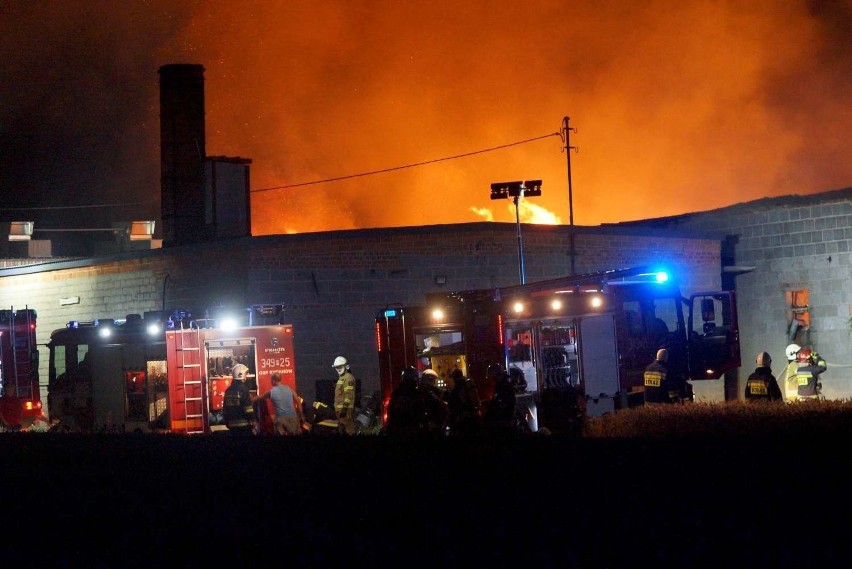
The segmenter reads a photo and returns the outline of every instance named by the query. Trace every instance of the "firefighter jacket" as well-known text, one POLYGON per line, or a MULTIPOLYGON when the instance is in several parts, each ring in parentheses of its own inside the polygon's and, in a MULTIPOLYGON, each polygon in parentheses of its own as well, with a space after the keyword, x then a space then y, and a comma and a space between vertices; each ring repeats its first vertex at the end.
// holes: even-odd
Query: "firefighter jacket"
POLYGON ((788 362, 784 369, 778 377, 778 383, 786 400, 797 399, 798 385, 796 375, 799 363, 795 361, 788 362))
POLYGON ((356 377, 347 369, 338 379, 335 387, 334 408, 338 417, 354 417, 354 413, 356 392, 356 377))
POLYGON ((673 403, 678 401, 678 394, 677 390, 669 376, 667 366, 661 362, 656 360, 646 367, 644 374, 644 399, 646 403, 673 403))
POLYGON ((797 369, 796 378, 798 386, 798 397, 814 397, 820 394, 821 384, 819 381, 819 375, 827 369, 826 363, 821 356, 816 355, 809 363, 800 363, 797 369))
POLYGON ((782 401, 782 394, 776 378, 773 376, 769 367, 758 367, 747 379, 744 396, 747 401, 782 401))
POLYGON ((347 369, 338 379, 335 388, 334 409, 339 421, 339 432, 350 435, 355 433, 355 427, 354 416, 356 400, 356 377, 347 369))
POLYGON ((224 393, 223 414, 226 424, 229 429, 245 429, 251 426, 255 419, 254 409, 251 399, 250 392, 244 381, 234 380, 224 393))

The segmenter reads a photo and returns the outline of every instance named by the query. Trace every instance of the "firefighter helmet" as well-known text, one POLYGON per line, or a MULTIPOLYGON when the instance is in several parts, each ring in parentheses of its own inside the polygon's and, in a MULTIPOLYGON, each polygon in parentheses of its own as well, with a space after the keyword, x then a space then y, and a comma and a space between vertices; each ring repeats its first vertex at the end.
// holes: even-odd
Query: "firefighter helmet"
POLYGON ((787 347, 785 351, 786 356, 788 360, 792 362, 797 359, 797 353, 802 349, 799 345, 794 343, 790 343, 787 347))
POLYGON ((427 369, 422 372, 422 380, 429 384, 434 384, 437 380, 439 376, 435 370, 431 369, 427 369))
POLYGON ((657 351, 655 359, 659 362, 665 363, 668 359, 668 350, 664 348, 662 348, 657 351))
POLYGON ((812 356, 812 349, 804 348, 798 351, 797 358, 800 363, 805 363, 809 362, 812 356))
POLYGON ((404 369, 401 375, 401 380, 403 381, 407 380, 412 381, 417 381, 417 373, 416 369, 412 366, 408 366, 408 367, 404 369))
POLYGON ((341 356, 337 356, 334 361, 332 367, 336 368, 339 367, 343 367, 348 366, 348 363, 345 357, 341 356))
POLYGON ((758 367, 769 367, 772 361, 770 356, 767 352, 763 351, 763 352, 758 353, 756 359, 756 363, 758 367))
POLYGON ((234 380, 245 380, 249 369, 246 365, 242 364, 236 364, 231 371, 232 376, 234 380))

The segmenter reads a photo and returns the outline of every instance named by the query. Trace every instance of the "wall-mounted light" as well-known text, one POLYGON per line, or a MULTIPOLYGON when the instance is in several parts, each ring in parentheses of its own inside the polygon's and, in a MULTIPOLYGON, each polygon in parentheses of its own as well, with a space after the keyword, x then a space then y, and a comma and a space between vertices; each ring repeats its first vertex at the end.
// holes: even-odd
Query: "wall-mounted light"
POLYGON ((151 240, 154 233, 155 221, 151 220, 144 221, 132 221, 130 227, 129 238, 131 241, 138 240, 151 240))
POLYGON ((10 223, 10 228, 8 238, 9 241, 28 241, 31 239, 34 228, 34 222, 30 221, 14 221, 10 223))

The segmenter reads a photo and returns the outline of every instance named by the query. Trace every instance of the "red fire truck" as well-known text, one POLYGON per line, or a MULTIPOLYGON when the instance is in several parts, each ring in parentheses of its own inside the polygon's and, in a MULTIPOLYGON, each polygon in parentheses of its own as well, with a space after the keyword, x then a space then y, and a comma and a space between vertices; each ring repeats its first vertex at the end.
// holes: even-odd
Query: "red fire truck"
POLYGON ((38 354, 36 340, 36 330, 37 314, 35 310, 27 308, 18 310, 12 308, 0 310, 0 394, 14 393, 21 405, 21 420, 24 427, 32 423, 34 419, 42 417, 42 404, 40 396, 38 365, 38 354))
MULTIPOLYGON (((271 389, 271 375, 278 372, 284 384, 296 389, 292 326, 280 323, 281 305, 256 305, 247 310, 249 322, 237 322, 224 314, 195 319, 190 312, 176 311, 165 316, 161 311, 129 316, 123 319, 99 319, 88 322, 73 322, 51 334, 50 343, 48 411, 70 430, 86 432, 166 432, 192 434, 226 430, 221 415, 224 392, 232 381, 231 368, 238 363, 249 367, 247 383, 253 395, 262 394, 271 389)), ((264 429, 272 428, 265 405, 258 408, 264 429)))
POLYGON ((638 267, 591 273, 502 288, 427 295, 426 306, 388 306, 377 315, 375 324, 384 410, 405 366, 438 371, 440 385, 450 389, 453 370, 457 368, 476 385, 481 399, 490 399, 494 388, 485 381, 488 364, 499 363, 524 375, 533 423, 535 419, 535 401, 544 390, 577 390, 590 417, 643 402, 643 372, 661 346, 669 350, 669 366, 695 381, 718 378, 741 365, 735 293, 731 291, 702 292, 683 298, 677 285, 667 272, 638 267))

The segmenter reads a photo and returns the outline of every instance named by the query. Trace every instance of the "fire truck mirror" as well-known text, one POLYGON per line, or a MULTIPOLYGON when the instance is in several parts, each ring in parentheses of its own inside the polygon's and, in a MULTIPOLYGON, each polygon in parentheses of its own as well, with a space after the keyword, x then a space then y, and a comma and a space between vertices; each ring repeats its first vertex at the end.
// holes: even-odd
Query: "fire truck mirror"
POLYGON ((706 298, 701 300, 702 320, 705 322, 715 322, 715 307, 713 299, 706 298))

